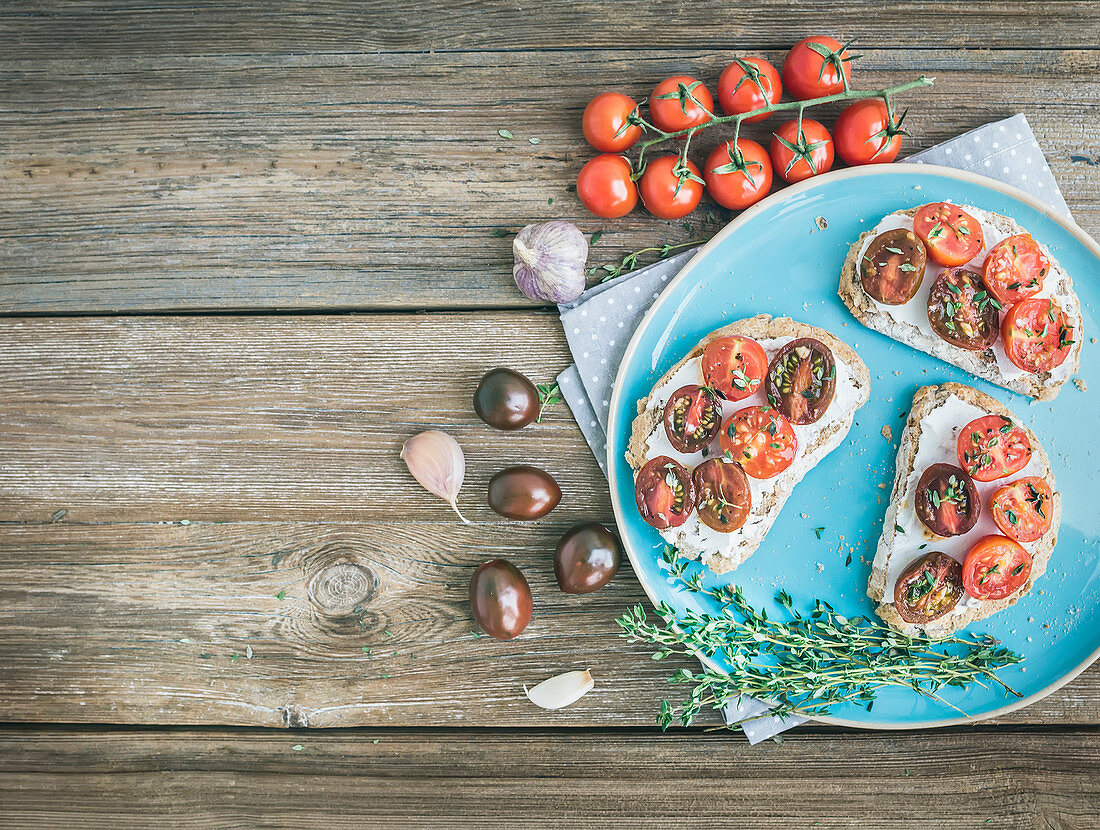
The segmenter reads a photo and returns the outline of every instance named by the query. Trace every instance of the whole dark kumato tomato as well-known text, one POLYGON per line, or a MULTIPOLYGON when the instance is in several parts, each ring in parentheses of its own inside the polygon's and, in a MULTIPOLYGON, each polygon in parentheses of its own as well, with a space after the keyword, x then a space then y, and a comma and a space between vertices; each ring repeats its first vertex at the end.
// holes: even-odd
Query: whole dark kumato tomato
POLYGON ((533 383, 525 376, 511 369, 499 367, 488 371, 482 378, 474 394, 474 409, 479 418, 494 428, 509 431, 519 429, 533 422, 537 417, 540 407, 538 391, 533 383))
POLYGON ((600 523, 585 523, 572 528, 564 534, 558 544, 555 554, 555 575, 560 588, 564 593, 579 594, 594 592, 605 586, 617 574, 622 556, 622 547, 616 535, 600 523))
POLYGON ((515 566, 506 560, 496 559, 485 562, 477 568, 470 582, 469 597, 472 616, 480 628, 487 634, 497 639, 507 640, 518 636, 528 625, 532 612, 532 594, 527 580, 515 566))
POLYGON ((548 472, 530 465, 518 465, 502 470, 493 476, 488 486, 488 504, 497 513, 511 519, 528 521, 540 518, 552 511, 560 503, 562 492, 556 481, 548 472))

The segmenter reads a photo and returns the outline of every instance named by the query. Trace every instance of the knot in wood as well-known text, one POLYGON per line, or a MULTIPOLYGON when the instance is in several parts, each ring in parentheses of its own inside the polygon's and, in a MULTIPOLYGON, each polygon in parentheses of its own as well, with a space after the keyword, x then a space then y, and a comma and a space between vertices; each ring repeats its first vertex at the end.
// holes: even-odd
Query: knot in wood
POLYGON ((368 569, 347 561, 327 565, 313 579, 310 586, 310 594, 313 601, 323 613, 334 616, 347 615, 371 598, 375 590, 375 579, 368 569))

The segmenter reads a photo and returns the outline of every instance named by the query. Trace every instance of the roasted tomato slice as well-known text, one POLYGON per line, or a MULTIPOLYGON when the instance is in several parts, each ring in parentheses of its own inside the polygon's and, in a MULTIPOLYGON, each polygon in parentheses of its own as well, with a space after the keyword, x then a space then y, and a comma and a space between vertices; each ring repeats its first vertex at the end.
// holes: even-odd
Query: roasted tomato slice
POLYGON ((717 390, 728 400, 734 401, 743 399, 755 393, 763 381, 767 368, 767 358, 763 349, 755 340, 741 336, 726 336, 713 339, 705 348, 700 362, 706 385, 717 390))
POLYGON ((976 488, 972 480, 961 468, 945 463, 937 463, 928 467, 920 477, 915 497, 915 511, 921 522, 936 535, 946 537, 960 535, 972 529, 980 516, 981 506, 976 488))
POLYGON ((984 482, 991 481, 1013 474, 1028 464, 1032 454, 1032 447, 1026 431, 1004 416, 991 414, 977 418, 966 425, 960 432, 957 439, 957 454, 960 464, 973 479, 984 482))
POLYGON ((1017 591, 1030 577, 1033 557, 1017 542, 1001 535, 988 535, 979 540, 968 552, 962 565, 962 579, 965 590, 973 597, 983 600, 997 600, 1006 598, 1017 591))
POLYGON ((733 532, 744 525, 751 508, 751 496, 748 479, 740 464, 723 457, 716 457, 704 461, 693 471, 692 476, 696 497, 696 507, 700 520, 709 527, 720 532, 733 532))
POLYGON ((928 316, 931 326, 937 335, 952 345, 972 351, 981 351, 988 348, 996 341, 998 333, 998 305, 986 290, 979 274, 962 268, 950 268, 939 275, 933 284, 928 297, 928 316))
POLYGON ((1013 306, 1002 320, 1001 329, 1006 355, 1013 364, 1026 372, 1035 373, 1052 370, 1063 363, 1071 351, 1075 334, 1072 322, 1058 304, 1049 299, 1030 298, 1022 301, 1013 306))
POLYGON ((697 452, 710 443, 717 433, 721 423, 722 416, 718 393, 713 388, 694 385, 687 385, 675 391, 665 405, 663 418, 664 428, 669 441, 676 450, 686 453, 697 452))
POLYGON ((990 508, 994 522, 1005 535, 1020 542, 1036 542, 1052 527, 1053 493, 1050 486, 1042 477, 1030 476, 1020 479, 997 490, 991 499, 990 508))
POLYGON ((891 305, 902 305, 914 297, 923 279, 927 260, 925 245, 912 231, 900 228, 886 231, 875 238, 868 247, 860 264, 861 281, 864 291, 878 302, 891 305))
POLYGON ((694 490, 690 473, 681 464, 666 456, 659 456, 647 462, 638 473, 635 484, 636 502, 641 515, 646 522, 658 529, 678 527, 686 521, 694 508, 694 490))
POLYGON ((802 425, 814 423, 824 415, 833 398, 835 390, 836 369, 832 353, 826 345, 813 338, 799 338, 784 345, 772 360, 767 374, 766 391, 769 399, 792 423, 802 425))
POLYGON ((1050 267, 1050 262, 1043 250, 1028 233, 1007 237, 992 248, 987 255, 983 267, 983 279, 990 293, 1006 308, 1039 292, 1050 267))
POLYGON ((925 204, 919 208, 914 218, 914 230, 924 243, 929 257, 935 262, 944 266, 959 266, 969 262, 984 248, 984 237, 979 221, 956 206, 945 202, 925 204))
POLYGON ((798 441, 790 421, 780 412, 769 406, 751 406, 738 411, 724 422, 719 433, 720 446, 730 459, 740 464, 748 475, 757 479, 767 479, 780 474, 790 466, 797 453, 798 441))
POLYGON ((962 568, 956 560, 943 552, 930 552, 909 564, 898 578, 894 591, 894 606, 901 618, 910 623, 925 624, 933 621, 950 612, 956 605, 963 593, 962 568))

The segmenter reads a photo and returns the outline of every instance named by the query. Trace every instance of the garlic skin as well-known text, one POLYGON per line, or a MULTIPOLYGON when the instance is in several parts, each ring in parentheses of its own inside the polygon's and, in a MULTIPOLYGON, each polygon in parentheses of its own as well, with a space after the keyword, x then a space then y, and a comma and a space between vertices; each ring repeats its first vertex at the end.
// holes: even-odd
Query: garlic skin
POLYGON ((514 279, 521 292, 531 299, 554 302, 558 304, 572 302, 583 292, 585 285, 585 266, 588 254, 588 242, 582 232, 572 223, 558 220, 545 223, 529 225, 521 229, 513 241, 515 262, 513 270, 514 279))
POLYGON ((465 525, 470 523, 461 513, 457 505, 457 497, 464 479, 465 465, 463 452, 455 439, 443 432, 436 430, 428 430, 412 437, 404 442, 400 455, 412 475, 426 490, 448 502, 465 525))
POLYGON ((541 708, 549 710, 559 709, 573 704, 594 687, 594 680, 588 670, 566 672, 544 681, 529 689, 524 685, 525 693, 530 701, 541 708))

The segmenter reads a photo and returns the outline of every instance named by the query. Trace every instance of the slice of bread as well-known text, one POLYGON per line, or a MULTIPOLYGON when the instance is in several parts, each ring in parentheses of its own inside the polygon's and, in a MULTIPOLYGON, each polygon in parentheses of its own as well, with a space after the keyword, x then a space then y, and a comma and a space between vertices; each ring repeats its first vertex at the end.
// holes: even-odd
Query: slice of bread
MULTIPOLYGON (((1057 262, 1045 246, 1040 245, 1050 261, 1050 270, 1039 296, 1054 296, 1075 325, 1075 343, 1064 364, 1053 373, 1045 372, 1034 374, 1013 371, 1014 376, 1007 376, 992 347, 980 352, 966 350, 950 344, 929 331, 923 331, 909 322, 896 320, 863 290, 859 272, 859 253, 865 240, 875 235, 875 229, 863 233, 852 245, 842 267, 838 291, 839 296, 855 317, 865 326, 934 356, 1004 388, 1041 400, 1051 400, 1057 395, 1062 385, 1077 371, 1083 339, 1080 306, 1070 276, 1057 262)), ((1025 229, 1011 218, 963 206, 1005 236, 1026 233, 1025 229)), ((910 303, 925 303, 933 276, 934 263, 930 263, 920 290, 910 303)), ((980 272, 985 255, 984 250, 967 266, 980 272)), ((913 208, 896 214, 911 219, 919 208, 913 208)), ((927 314, 926 304, 921 312, 927 314)))
MULTIPOLYGON (((753 502, 749 518, 741 529, 730 534, 717 534, 728 543, 725 550, 711 550, 689 539, 685 529, 693 523, 693 516, 684 527, 662 531, 662 536, 686 557, 700 560, 718 575, 735 569, 758 548, 795 486, 809 470, 841 443, 851 427, 856 410, 868 401, 870 382, 867 367, 852 348, 825 330, 786 318, 760 315, 735 322, 709 334, 657 382, 647 397, 638 401, 638 414, 633 423, 626 458, 635 472, 651 458, 666 453, 651 451, 649 438, 661 424, 665 400, 654 397, 686 365, 699 359, 708 343, 717 338, 732 335, 746 336, 762 342, 770 362, 779 346, 765 346, 767 341, 812 337, 824 343, 832 352, 837 368, 837 390, 831 406, 817 423, 808 427, 795 427, 799 440, 798 454, 793 465, 764 485, 751 479, 750 488, 768 487, 765 493, 753 492, 753 502)), ((762 389, 756 395, 743 401, 723 403, 723 417, 747 406, 764 402, 762 389)), ((703 383, 701 372, 683 383, 703 383)), ((665 398, 675 389, 668 389, 665 398)))
MULTIPOLYGON (((963 384, 946 383, 919 388, 914 396, 912 407, 900 439, 894 482, 867 589, 868 596, 877 603, 876 613, 891 627, 910 635, 922 632, 934 637, 947 637, 972 622, 983 619, 1015 603, 1029 592, 1035 581, 1044 574, 1057 539, 1061 515, 1061 505, 1049 459, 1036 436, 1004 406, 988 395, 963 384), (989 517, 988 505, 991 492, 1026 475, 1041 475, 1054 490, 1050 529, 1037 542, 1024 544, 1034 558, 1030 578, 1017 592, 1002 600, 977 600, 964 594, 954 612, 924 625, 909 623, 901 618, 893 603, 896 574, 919 556, 948 547, 945 551, 961 561, 966 549, 987 533, 1000 533, 989 517), (1002 415, 1026 430, 1033 452, 1029 465, 1017 473, 992 482, 977 482, 982 512, 977 525, 965 534, 947 540, 935 535, 913 518, 916 483, 923 471, 914 469, 928 417, 953 398, 975 407, 983 413, 1002 415), (923 535, 919 538, 898 531, 902 524, 917 525, 923 535), (921 549, 912 549, 916 541, 925 546, 921 549)), ((958 463, 953 439, 971 418, 955 424, 950 446, 938 452, 933 462, 958 463)))

